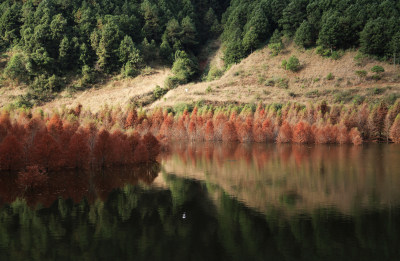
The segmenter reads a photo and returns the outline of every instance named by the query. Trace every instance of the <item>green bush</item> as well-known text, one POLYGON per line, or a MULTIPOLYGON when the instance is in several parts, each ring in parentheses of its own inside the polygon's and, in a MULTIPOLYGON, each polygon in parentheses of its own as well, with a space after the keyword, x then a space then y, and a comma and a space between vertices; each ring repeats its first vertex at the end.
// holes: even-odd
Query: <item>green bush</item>
POLYGON ((274 56, 276 56, 283 50, 283 46, 284 47, 282 43, 272 43, 268 45, 268 46, 272 52, 273 57, 274 56))
POLYGON ((181 82, 181 80, 175 76, 171 76, 167 77, 167 78, 164 83, 164 88, 168 90, 176 88, 181 82))
POLYGON ((376 65, 372 67, 371 70, 373 72, 377 74, 381 74, 381 73, 385 72, 384 68, 381 66, 376 65))
POLYGON ((287 64, 287 60, 283 60, 281 64, 281 67, 286 70, 287 64))
POLYGON ((160 87, 161 86, 157 85, 154 90, 153 92, 153 96, 155 100, 157 100, 161 98, 163 96, 169 91, 165 89, 160 87))
POLYGON ((287 62, 286 66, 286 70, 289 70, 293 72, 296 72, 300 70, 300 64, 299 59, 295 56, 291 56, 287 62))
POLYGON ((207 81, 212 81, 218 79, 223 76, 224 72, 224 71, 214 66, 211 66, 211 67, 207 75, 207 81))
POLYGON ((363 70, 359 70, 355 72, 356 75, 361 78, 365 78, 367 75, 368 74, 367 71, 363 70))
POLYGON ((329 73, 326 78, 328 80, 333 80, 334 78, 333 74, 331 73, 329 73))

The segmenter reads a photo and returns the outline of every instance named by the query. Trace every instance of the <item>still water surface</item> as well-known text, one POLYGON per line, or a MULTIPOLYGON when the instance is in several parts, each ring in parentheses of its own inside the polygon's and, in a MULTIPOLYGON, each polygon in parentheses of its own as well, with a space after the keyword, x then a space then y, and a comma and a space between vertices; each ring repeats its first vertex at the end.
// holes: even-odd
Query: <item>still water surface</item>
POLYGON ((170 151, 160 156, 159 163, 134 169, 119 169, 93 173, 52 173, 47 183, 40 188, 25 190, 20 189, 12 175, 4 173, 0 175, 0 260, 400 260, 400 146, 371 144, 359 147, 347 146, 306 146, 286 145, 198 144, 178 144, 171 147, 170 151))

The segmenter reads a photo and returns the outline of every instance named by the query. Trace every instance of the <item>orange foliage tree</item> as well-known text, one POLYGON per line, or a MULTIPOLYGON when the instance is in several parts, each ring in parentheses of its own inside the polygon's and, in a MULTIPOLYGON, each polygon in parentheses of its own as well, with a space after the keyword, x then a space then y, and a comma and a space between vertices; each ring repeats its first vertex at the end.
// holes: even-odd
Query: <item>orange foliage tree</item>
POLYGON ((392 141, 396 143, 400 143, 400 114, 398 114, 390 130, 390 137, 392 141))
POLYGON ((288 143, 292 141, 292 129, 289 123, 285 121, 280 128, 279 131, 276 142, 277 141, 279 143, 288 143))
POLYGON ((311 129, 310 125, 309 124, 302 121, 295 125, 293 133, 293 142, 296 143, 311 143, 313 140, 311 129))
POLYGON ((8 134, 4 139, 1 144, 0 147, 0 169, 5 170, 17 170, 21 167, 22 163, 22 146, 21 144, 13 134, 8 134))

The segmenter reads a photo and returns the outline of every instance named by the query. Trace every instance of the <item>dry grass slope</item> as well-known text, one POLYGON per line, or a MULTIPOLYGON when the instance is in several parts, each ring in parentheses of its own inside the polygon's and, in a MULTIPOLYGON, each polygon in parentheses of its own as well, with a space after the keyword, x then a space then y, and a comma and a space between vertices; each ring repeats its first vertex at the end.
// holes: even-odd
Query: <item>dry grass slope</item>
POLYGON ((302 50, 289 43, 285 50, 277 56, 272 56, 270 50, 266 47, 255 52, 238 64, 232 66, 220 79, 209 82, 192 83, 181 86, 167 93, 164 98, 152 104, 151 107, 173 106, 180 103, 189 103, 203 100, 219 103, 233 102, 256 103, 260 101, 267 103, 295 101, 305 103, 324 99, 330 103, 350 102, 361 99, 370 100, 378 99, 400 94, 400 68, 389 64, 365 58, 359 63, 353 58, 357 55, 357 51, 348 51, 338 60, 322 57, 315 53, 315 49, 307 50, 302 50), (293 55, 297 56, 301 64, 301 70, 297 72, 285 71, 281 66, 282 60, 288 59, 293 55), (375 65, 381 65, 385 70, 381 80, 377 81, 373 80, 371 69, 375 65), (364 78, 357 77, 356 71, 367 70, 368 76, 364 78), (333 77, 328 77, 329 73, 333 77))

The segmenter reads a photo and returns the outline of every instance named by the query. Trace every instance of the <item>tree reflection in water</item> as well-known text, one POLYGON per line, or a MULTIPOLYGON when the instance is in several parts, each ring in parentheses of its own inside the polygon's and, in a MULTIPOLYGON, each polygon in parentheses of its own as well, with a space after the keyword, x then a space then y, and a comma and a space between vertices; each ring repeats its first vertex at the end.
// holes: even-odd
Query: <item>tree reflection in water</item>
POLYGON ((400 222, 399 195, 392 189, 398 185, 399 175, 395 160, 400 152, 399 147, 383 146, 363 147, 355 150, 344 147, 314 148, 286 146, 270 147, 231 145, 172 147, 170 153, 161 157, 161 166, 151 166, 138 170, 118 170, 102 173, 80 173, 50 174, 47 187, 28 196, 16 188, 16 182, 5 174, 0 176, 0 194, 3 205, 0 211, 0 260, 228 260, 399 260, 400 222), (158 187, 146 185, 151 183, 161 170, 162 181, 158 187), (324 196, 314 203, 309 198, 324 196), (339 199, 352 201, 341 205, 339 199))

